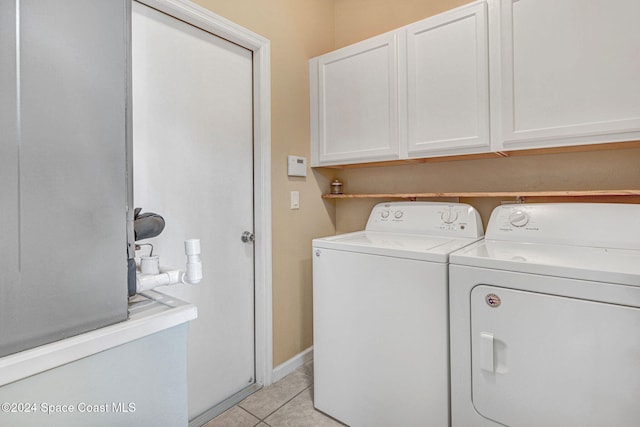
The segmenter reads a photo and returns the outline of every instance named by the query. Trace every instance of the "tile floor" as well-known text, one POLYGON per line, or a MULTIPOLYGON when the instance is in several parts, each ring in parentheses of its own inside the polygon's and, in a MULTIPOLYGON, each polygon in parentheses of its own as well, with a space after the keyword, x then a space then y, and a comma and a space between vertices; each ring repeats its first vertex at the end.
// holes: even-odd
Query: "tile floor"
POLYGON ((207 423, 204 427, 322 427, 345 426, 313 408, 313 361, 306 364, 276 383, 253 394, 238 404, 207 423))

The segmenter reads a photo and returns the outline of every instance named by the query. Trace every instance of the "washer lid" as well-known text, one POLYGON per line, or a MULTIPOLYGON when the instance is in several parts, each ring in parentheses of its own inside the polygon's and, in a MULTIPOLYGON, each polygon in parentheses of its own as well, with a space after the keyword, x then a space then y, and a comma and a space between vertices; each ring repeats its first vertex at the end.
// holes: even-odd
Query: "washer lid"
POLYGON ((450 264, 464 265, 476 267, 544 275, 612 283, 640 286, 640 251, 634 250, 532 243, 489 240, 483 240, 450 255, 450 264))
POLYGON ((415 234, 405 234, 369 231, 356 232, 313 240, 313 247, 339 250, 394 257, 446 263, 450 253, 470 244, 478 240, 471 238, 456 238, 415 234))

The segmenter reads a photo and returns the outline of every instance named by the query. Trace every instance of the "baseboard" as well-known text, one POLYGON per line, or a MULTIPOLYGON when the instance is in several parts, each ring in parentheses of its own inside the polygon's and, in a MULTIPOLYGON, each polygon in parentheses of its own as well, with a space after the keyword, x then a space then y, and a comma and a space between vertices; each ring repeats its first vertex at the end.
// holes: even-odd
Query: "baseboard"
POLYGON ((272 382, 274 383, 278 381, 302 366, 309 361, 313 360, 313 345, 302 352, 283 363, 279 365, 273 369, 272 378, 272 382))
POLYGON ((233 395, 189 421, 188 427, 199 427, 203 426, 217 416, 236 405, 250 395, 262 388, 262 386, 255 383, 233 395))

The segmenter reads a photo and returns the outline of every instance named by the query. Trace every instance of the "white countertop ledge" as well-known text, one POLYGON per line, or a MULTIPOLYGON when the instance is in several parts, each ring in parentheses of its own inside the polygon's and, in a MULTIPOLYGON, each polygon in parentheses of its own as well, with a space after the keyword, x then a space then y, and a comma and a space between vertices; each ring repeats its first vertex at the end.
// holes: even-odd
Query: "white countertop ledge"
POLYGON ((197 310, 196 306, 155 291, 149 291, 136 297, 139 301, 130 305, 130 315, 128 320, 122 322, 17 353, 0 358, 0 386, 2 386, 45 371, 115 347, 190 321, 197 317, 197 310))

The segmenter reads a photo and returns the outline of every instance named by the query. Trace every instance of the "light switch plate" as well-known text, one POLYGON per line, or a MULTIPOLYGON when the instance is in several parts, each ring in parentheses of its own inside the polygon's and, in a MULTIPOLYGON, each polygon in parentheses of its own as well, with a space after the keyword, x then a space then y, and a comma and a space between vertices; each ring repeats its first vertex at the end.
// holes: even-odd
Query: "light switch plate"
POLYGON ((299 192, 297 191, 291 191, 291 202, 290 209, 299 209, 299 192))
POLYGON ((292 176, 307 177, 307 161, 306 157, 302 157, 290 155, 288 157, 288 176, 292 176))

